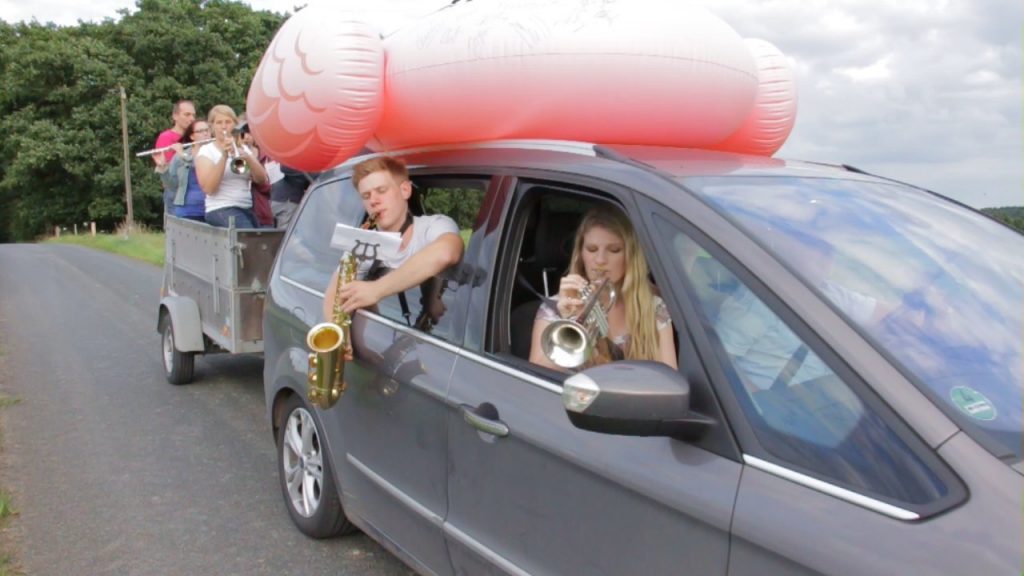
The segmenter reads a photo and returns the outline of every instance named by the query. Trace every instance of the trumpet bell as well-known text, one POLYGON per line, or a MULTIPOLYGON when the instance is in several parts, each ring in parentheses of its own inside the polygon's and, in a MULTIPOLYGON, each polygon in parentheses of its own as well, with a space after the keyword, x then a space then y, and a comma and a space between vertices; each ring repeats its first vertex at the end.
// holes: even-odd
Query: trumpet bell
POLYGON ((541 336, 542 350, 546 357, 559 367, 567 369, 574 369, 584 365, 589 359, 593 350, 591 339, 584 327, 575 321, 563 319, 554 321, 546 327, 541 336))
MULTIPOLYGON (((242 156, 238 146, 233 136, 231 139, 231 149, 228 153, 229 168, 231 172, 237 175, 245 175, 248 171, 248 164, 242 156)), ((223 138, 228 138, 228 134, 226 130, 222 130, 223 138)))
POLYGON ((244 159, 239 157, 231 158, 230 169, 234 174, 243 175, 248 172, 248 166, 244 159))

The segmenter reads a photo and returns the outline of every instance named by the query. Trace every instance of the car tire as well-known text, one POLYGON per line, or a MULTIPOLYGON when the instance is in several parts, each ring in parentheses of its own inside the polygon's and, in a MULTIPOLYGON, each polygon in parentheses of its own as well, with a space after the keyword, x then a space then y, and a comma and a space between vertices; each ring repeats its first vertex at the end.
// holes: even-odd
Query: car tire
POLYGON ((321 442, 322 429, 314 414, 297 394, 286 399, 282 411, 284 418, 277 432, 278 469, 282 495, 292 521, 303 534, 316 539, 328 538, 353 532, 356 528, 345 516, 334 480, 333 469, 321 442))
POLYGON ((162 322, 161 336, 162 358, 167 381, 173 385, 181 385, 189 383, 193 380, 195 352, 182 352, 176 349, 174 333, 171 319, 168 315, 162 322))

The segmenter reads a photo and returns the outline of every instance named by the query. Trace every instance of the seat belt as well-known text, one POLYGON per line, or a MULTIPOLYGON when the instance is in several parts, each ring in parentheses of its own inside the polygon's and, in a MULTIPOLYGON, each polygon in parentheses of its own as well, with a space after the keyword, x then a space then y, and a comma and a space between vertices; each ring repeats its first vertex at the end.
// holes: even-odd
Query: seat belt
POLYGON ((770 387, 770 390, 778 390, 785 389, 796 373, 802 365, 809 351, 807 344, 801 344, 788 361, 770 387))
MULTIPOLYGON (((376 279, 391 271, 391 269, 382 265, 381 260, 374 260, 367 273, 367 278, 376 279)), ((404 290, 397 293, 403 317, 405 318, 408 326, 412 327, 411 313, 408 304, 404 290)), ((399 231, 400 236, 404 234, 413 223, 414 219, 411 213, 407 211, 407 215, 405 221, 399 231)))

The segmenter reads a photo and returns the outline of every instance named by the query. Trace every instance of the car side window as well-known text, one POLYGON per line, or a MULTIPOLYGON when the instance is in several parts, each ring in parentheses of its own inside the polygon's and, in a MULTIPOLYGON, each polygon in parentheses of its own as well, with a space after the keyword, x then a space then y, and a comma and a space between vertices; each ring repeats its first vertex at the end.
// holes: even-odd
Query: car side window
POLYGON ((947 495, 948 487, 918 454, 928 449, 905 431, 899 434, 884 417, 878 402, 862 387, 852 386, 815 352, 815 346, 801 338, 756 292, 686 234, 658 216, 656 221, 689 284, 718 361, 762 449, 783 465, 855 491, 883 499, 922 507, 947 495), (919 445, 916 453, 910 445, 919 445))
POLYGON ((513 269, 509 271, 510 279, 502 286, 496 286, 496 292, 506 294, 495 298, 500 301, 507 299, 509 304, 500 308, 508 311, 507 321, 495 346, 496 350, 528 362, 530 357, 533 329, 540 307, 554 305, 547 298, 557 294, 561 278, 567 273, 571 259, 576 229, 588 209, 599 204, 594 196, 540 183, 525 182, 520 185, 520 197, 514 209, 515 215, 509 220, 510 231, 505 250, 518 252, 513 269))
MULTIPOLYGON (((454 315, 448 313, 455 305, 455 298, 458 286, 464 279, 464 265, 460 263, 427 280, 418 286, 410 288, 400 295, 393 295, 380 301, 377 312, 384 317, 452 342, 461 342, 461 326, 455 326, 454 315)), ((472 176, 412 176, 415 192, 410 201, 410 208, 415 215, 443 214, 455 220, 462 241, 467 245, 471 230, 483 203, 484 195, 490 182, 490 177, 472 176)))
POLYGON ((297 218, 279 259, 281 263, 280 273, 283 277, 320 292, 325 290, 332 274, 338 265, 341 251, 330 244, 336 222, 355 226, 364 214, 362 204, 350 180, 346 178, 326 182, 311 188, 300 213, 297 218))

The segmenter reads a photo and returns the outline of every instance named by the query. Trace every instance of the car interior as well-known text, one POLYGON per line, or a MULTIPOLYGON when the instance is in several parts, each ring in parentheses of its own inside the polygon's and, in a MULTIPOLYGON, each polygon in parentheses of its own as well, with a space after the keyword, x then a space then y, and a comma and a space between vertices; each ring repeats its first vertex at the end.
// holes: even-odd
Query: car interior
POLYGON ((560 278, 566 273, 571 259, 576 229, 585 212, 597 203, 593 200, 561 194, 543 192, 532 196, 526 208, 527 217, 523 230, 522 242, 511 296, 510 335, 510 351, 512 355, 525 360, 529 359, 533 324, 538 309, 544 298, 557 294, 560 278))
MULTIPOLYGON (((611 204, 621 208, 610 201, 593 196, 556 189, 537 187, 526 196, 517 211, 521 220, 514 229, 521 239, 514 278, 509 299, 508 348, 505 352, 518 359, 529 361, 533 327, 538 309, 546 298, 557 294, 560 280, 569 268, 576 231, 585 213, 595 206, 611 204)), ((706 270, 707 275, 721 277, 716 270, 706 270)), ((722 289, 712 277, 709 282, 716 289, 722 289)), ((513 237, 508 244, 513 250, 517 245, 513 237)), ((678 329, 673 334, 678 349, 678 329)), ((541 367, 534 368, 542 373, 548 370, 541 367)), ((654 284, 653 274, 648 278, 654 284)), ((655 284, 654 293, 659 292, 655 284)))

